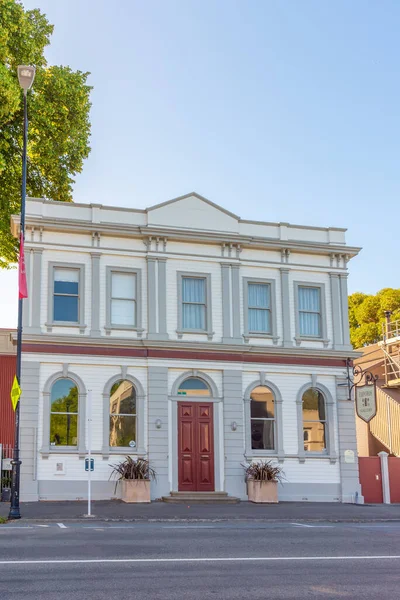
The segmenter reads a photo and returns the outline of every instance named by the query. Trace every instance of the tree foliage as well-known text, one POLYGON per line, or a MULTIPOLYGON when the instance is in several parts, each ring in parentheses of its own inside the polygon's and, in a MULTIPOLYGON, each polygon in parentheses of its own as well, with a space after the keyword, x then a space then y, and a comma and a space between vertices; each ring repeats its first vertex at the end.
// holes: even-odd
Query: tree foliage
POLYGON ((23 95, 17 77, 17 65, 22 64, 36 65, 36 75, 33 87, 28 93, 29 138, 28 145, 27 194, 32 197, 46 197, 62 201, 72 201, 72 187, 74 176, 82 170, 83 162, 89 153, 90 124, 89 119, 91 87, 86 84, 89 73, 74 71, 69 66, 48 66, 43 52, 49 43, 53 27, 38 9, 25 11, 19 0, 0 0, 0 268, 8 267, 16 260, 17 254, 16 242, 10 234, 10 215, 20 212, 20 195, 22 172, 23 108, 23 95))
POLYGON ((380 340, 382 335, 382 324, 385 320, 385 311, 392 311, 391 320, 400 319, 400 289, 384 288, 375 295, 369 295, 357 292, 349 296, 349 316, 351 341, 354 348, 359 348, 366 345, 374 343, 380 340))

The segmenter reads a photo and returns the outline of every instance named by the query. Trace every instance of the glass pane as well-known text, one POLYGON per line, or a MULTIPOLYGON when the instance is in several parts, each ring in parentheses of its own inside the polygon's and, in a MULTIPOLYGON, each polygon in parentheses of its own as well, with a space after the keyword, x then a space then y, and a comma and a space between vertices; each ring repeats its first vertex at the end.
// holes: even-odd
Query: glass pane
POLYGON ((50 404, 51 402, 51 412, 78 413, 78 390, 75 384, 72 380, 65 378, 56 381, 53 385, 51 391, 50 404))
POLYGON ((114 298, 135 299, 136 295, 136 277, 134 274, 126 273, 112 273, 112 297, 114 298))
POLYGON ((324 451, 326 447, 325 432, 325 424, 318 422, 305 422, 303 431, 304 433, 304 450, 308 452, 320 452, 324 451))
POLYGON ((62 414, 50 414, 50 445, 65 446, 77 446, 77 436, 78 416, 71 414, 66 415, 62 414))
POLYGON ((302 402, 303 400, 303 421, 311 421, 326 420, 325 411, 325 400, 323 394, 317 389, 313 388, 309 388, 303 395, 302 402))
POLYGON ((58 321, 65 322, 78 322, 78 296, 54 296, 53 317, 54 322, 58 321))
POLYGON ((249 322, 249 332, 257 332, 270 333, 271 329, 270 322, 270 311, 250 308, 248 316, 249 322))
POLYGON ((252 449, 270 450, 274 450, 274 421, 272 420, 264 421, 251 419, 251 431, 252 449))
POLYGON ((54 281, 61 282, 74 282, 78 283, 79 281, 79 270, 77 269, 69 269, 55 268, 54 273, 54 281))
POLYGON ((298 287, 299 299, 299 309, 306 311, 313 311, 320 312, 320 289, 311 287, 298 287))
POLYGON ((188 302, 205 303, 205 279, 198 278, 194 278, 182 277, 182 298, 184 302, 188 302))
POLYGON ((110 394, 110 413, 115 414, 128 414, 136 415, 136 393, 133 384, 125 379, 117 382, 112 386, 110 394))
POLYGON ((111 301, 111 323, 114 325, 123 325, 135 327, 136 323, 136 319, 135 315, 136 309, 136 305, 135 301, 129 300, 115 300, 115 299, 111 301))
POLYGON ((192 329, 205 330, 206 326, 206 310, 204 305, 188 304, 183 304, 183 315, 182 324, 184 329, 192 329))
POLYGON ((110 415, 110 447, 129 447, 130 441, 136 442, 136 416, 114 416, 110 415))
POLYGON ((259 386, 255 388, 251 394, 251 418, 274 418, 274 395, 272 391, 268 388, 264 386, 259 386))
POLYGON ((248 283, 248 303, 249 307, 260 308, 270 308, 270 288, 269 284, 264 284, 248 283))
POLYGON ((300 330, 300 335, 307 336, 313 336, 318 337, 321 335, 320 326, 320 315, 317 313, 310 313, 300 312, 299 316, 300 330))
POLYGON ((54 292, 58 294, 78 295, 79 289, 79 284, 76 282, 64 282, 54 281, 54 292))
POLYGON ((207 384, 203 380, 196 378, 189 378, 184 381, 180 386, 178 392, 179 395, 205 396, 211 396, 210 390, 207 384))

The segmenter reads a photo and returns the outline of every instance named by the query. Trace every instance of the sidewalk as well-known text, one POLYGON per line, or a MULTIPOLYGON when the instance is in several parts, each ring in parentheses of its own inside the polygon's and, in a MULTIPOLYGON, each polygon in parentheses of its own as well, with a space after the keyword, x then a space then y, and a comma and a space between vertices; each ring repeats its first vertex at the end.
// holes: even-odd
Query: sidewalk
MULTIPOLYGON (((263 505, 244 502, 237 504, 207 504, 180 505, 157 502, 149 504, 127 504, 120 501, 94 501, 92 505, 92 512, 98 521, 168 521, 172 520, 185 521, 226 521, 230 520, 251 521, 282 521, 297 522, 302 521, 347 522, 400 521, 400 504, 388 505, 360 505, 333 503, 282 502, 276 505, 263 505)), ((84 519, 84 515, 87 511, 87 502, 60 501, 54 502, 21 503, 21 516, 23 520, 50 521, 63 521, 84 519)), ((9 503, 0 503, 0 516, 8 517, 9 503)))

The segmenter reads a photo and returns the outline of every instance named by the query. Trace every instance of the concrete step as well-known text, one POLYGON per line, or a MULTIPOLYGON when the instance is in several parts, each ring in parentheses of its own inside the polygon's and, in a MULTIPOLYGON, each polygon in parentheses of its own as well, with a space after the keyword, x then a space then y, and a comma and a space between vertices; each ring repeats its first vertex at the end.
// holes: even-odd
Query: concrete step
POLYGON ((199 503, 210 504, 235 504, 241 501, 240 499, 229 495, 225 492, 172 492, 169 496, 162 497, 162 501, 167 503, 184 504, 195 504, 199 503))

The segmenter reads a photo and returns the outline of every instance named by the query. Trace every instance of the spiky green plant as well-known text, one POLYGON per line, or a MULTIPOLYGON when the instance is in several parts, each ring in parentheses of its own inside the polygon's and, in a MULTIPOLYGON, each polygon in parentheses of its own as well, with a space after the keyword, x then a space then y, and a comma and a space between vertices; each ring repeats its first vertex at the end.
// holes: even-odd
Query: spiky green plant
POLYGON ((113 478, 116 479, 116 483, 115 490, 119 481, 124 480, 156 480, 156 473, 154 469, 150 467, 148 459, 138 458, 134 459, 127 455, 124 460, 117 464, 113 465, 109 465, 112 469, 109 479, 113 478))
POLYGON ((260 460, 260 461, 242 465, 245 470, 245 477, 246 481, 251 480, 258 481, 262 481, 281 482, 284 478, 282 467, 274 465, 272 461, 264 460, 260 460))

